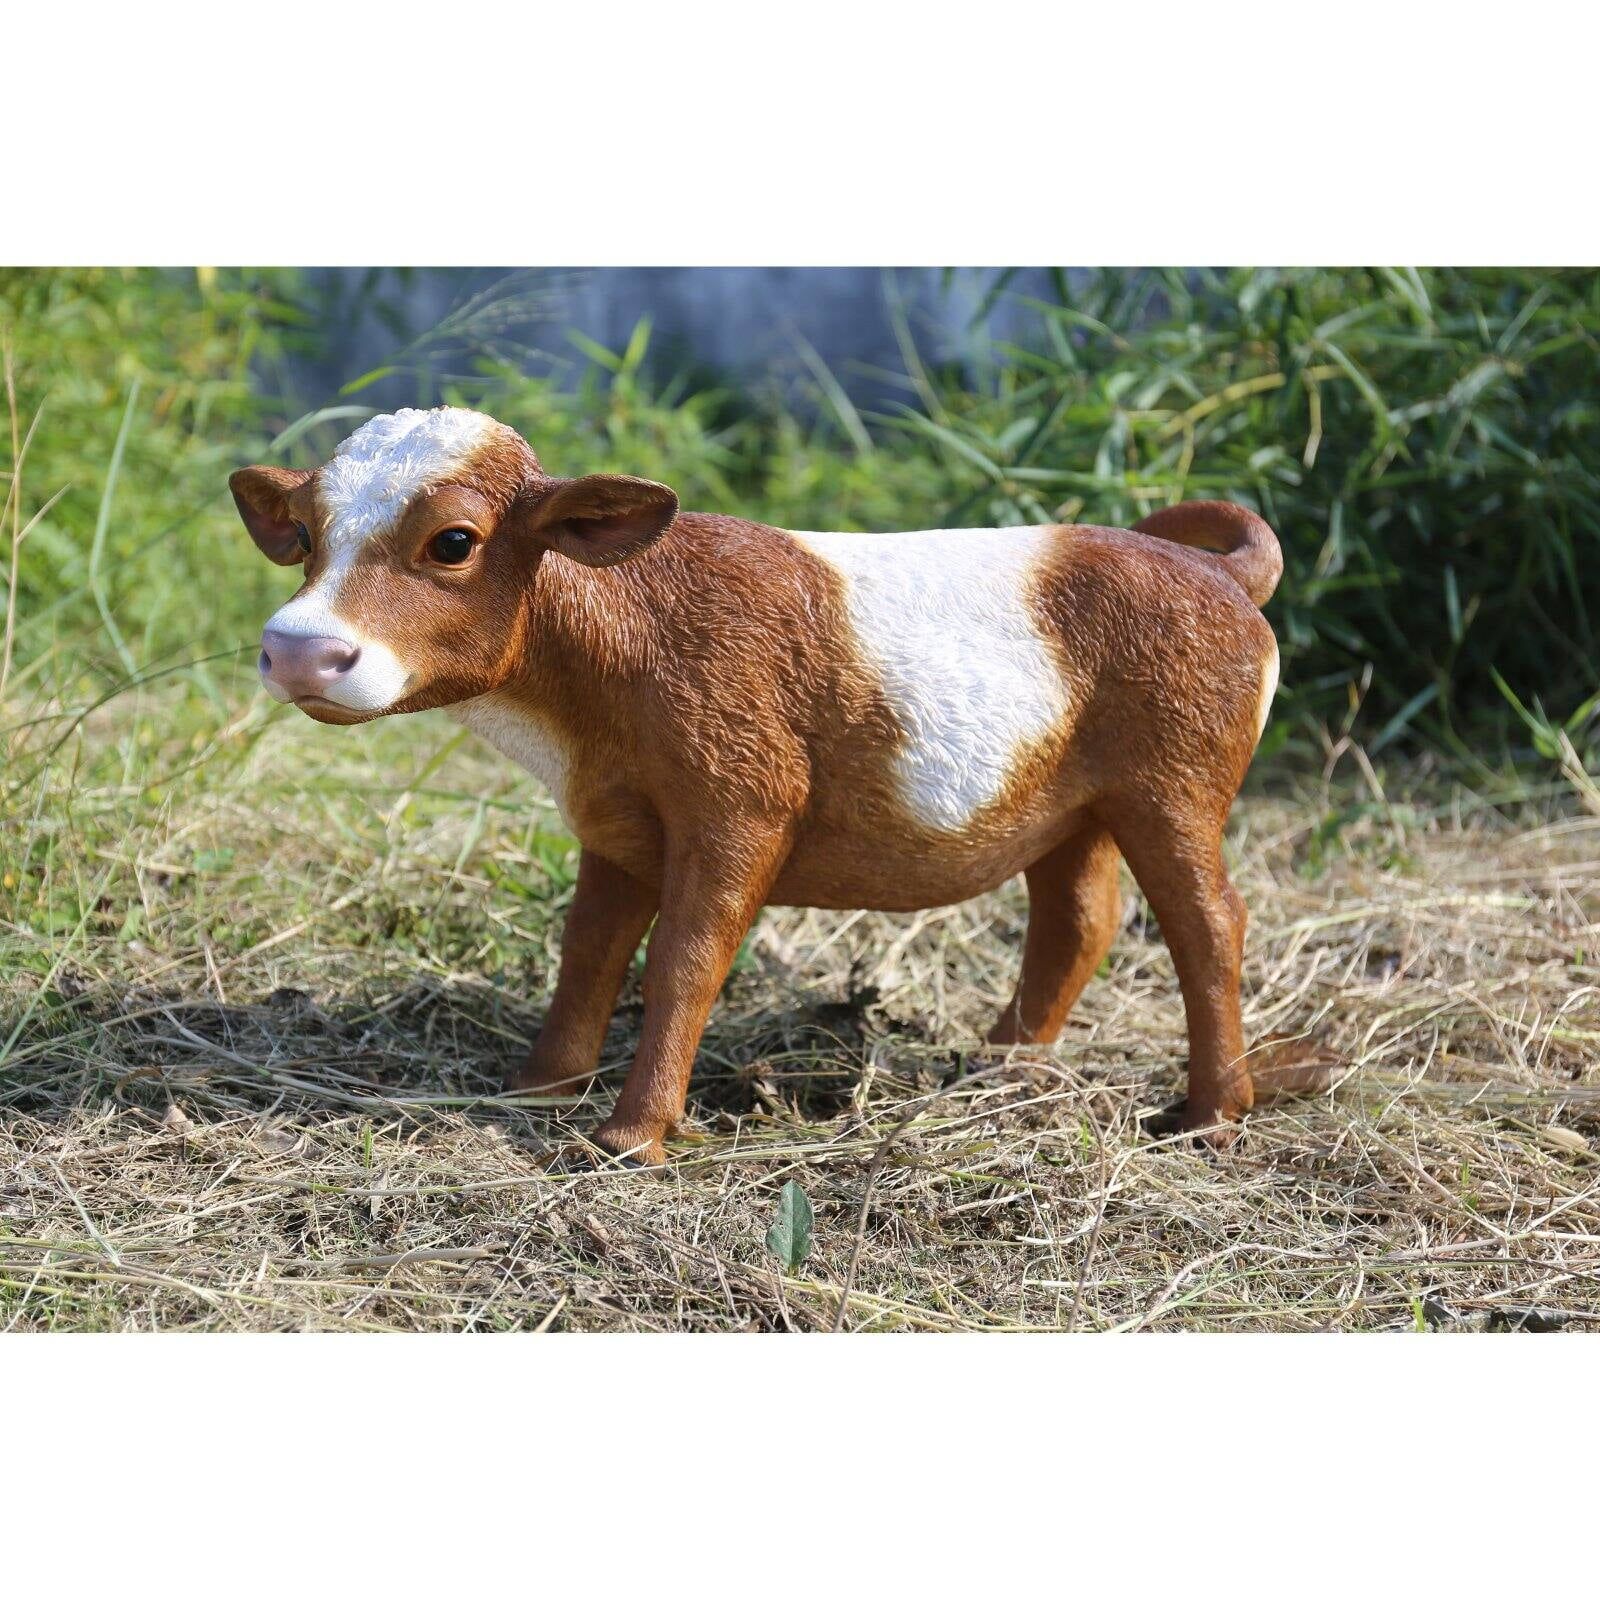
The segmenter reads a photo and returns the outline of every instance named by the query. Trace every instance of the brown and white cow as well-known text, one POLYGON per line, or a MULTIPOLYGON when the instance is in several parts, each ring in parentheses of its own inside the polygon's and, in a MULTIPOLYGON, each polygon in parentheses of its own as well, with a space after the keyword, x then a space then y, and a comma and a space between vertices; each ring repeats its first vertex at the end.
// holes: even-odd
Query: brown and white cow
POLYGON ((509 1089, 576 1092, 594 1073, 622 979, 649 926, 642 1039, 613 1111, 594 1136, 607 1151, 655 1164, 683 1108, 698 1040, 742 938, 765 903, 906 911, 964 900, 1025 872, 1031 908, 1018 985, 990 1035, 997 1044, 1053 1040, 1120 925, 1119 857, 1126 859, 1170 946, 1187 1010, 1190 1050, 1186 1125, 1222 1136, 1255 1098, 1238 1008, 1245 911, 1223 868, 1223 826, 1265 723, 1278 676, 1278 648, 1260 609, 1282 572, 1278 541, 1258 515, 1232 504, 1199 501, 1156 512, 1130 531, 1084 525, 886 533, 792 533, 729 516, 680 511, 669 487, 620 475, 552 479, 515 431, 471 410, 443 408, 374 417, 315 472, 256 466, 233 473, 230 487, 252 538, 274 562, 305 565, 305 584, 267 623, 259 667, 267 692, 328 724, 441 707, 545 782, 583 850, 547 1020, 509 1089))

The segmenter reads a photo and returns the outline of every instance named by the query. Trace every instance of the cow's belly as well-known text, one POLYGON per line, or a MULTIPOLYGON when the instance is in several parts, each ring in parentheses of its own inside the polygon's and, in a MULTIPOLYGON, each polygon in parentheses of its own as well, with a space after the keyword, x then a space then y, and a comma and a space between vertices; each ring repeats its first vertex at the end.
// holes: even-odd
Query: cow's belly
POLYGON ((965 847, 926 837, 891 840, 856 836, 801 835, 767 900, 769 904, 904 912, 957 903, 993 890, 1046 854, 1071 829, 1071 813, 1062 813, 965 847))

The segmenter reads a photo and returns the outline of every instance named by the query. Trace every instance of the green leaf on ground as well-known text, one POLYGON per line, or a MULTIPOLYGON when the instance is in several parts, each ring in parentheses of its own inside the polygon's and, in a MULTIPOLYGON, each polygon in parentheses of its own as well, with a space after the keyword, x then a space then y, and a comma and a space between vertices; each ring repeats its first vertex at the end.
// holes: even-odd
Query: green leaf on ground
POLYGON ((804 1192, 794 1180, 785 1183, 779 1195, 776 1217, 766 1236, 766 1247, 790 1272, 798 1269, 810 1254, 814 1214, 812 1206, 804 1192))

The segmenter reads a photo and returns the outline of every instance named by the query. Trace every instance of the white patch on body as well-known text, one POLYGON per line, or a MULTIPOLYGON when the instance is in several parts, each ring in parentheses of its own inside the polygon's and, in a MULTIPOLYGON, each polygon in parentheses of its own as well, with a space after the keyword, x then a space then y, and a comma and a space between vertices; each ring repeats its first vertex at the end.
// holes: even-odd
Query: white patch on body
POLYGON ((567 803, 567 790, 570 765, 565 749, 549 727, 530 713, 525 706, 507 697, 492 693, 446 707, 448 715, 530 773, 547 788, 564 820, 571 826, 567 803))
POLYGON ((1035 624, 1030 602, 1030 575, 1055 536, 1050 528, 1001 528, 871 534, 801 532, 791 535, 842 576, 858 647, 880 672, 883 690, 905 736, 896 758, 896 776, 906 805, 920 820, 937 829, 960 831, 980 809, 1000 796, 1020 757, 1059 726, 1068 708, 1066 690, 1048 645, 1035 624))
MULTIPOLYGON (((482 414, 459 408, 443 407, 428 411, 409 409, 374 417, 343 441, 318 476, 318 495, 327 515, 326 526, 317 534, 323 565, 315 580, 270 618, 266 628, 286 633, 334 638, 361 651, 355 666, 323 690, 325 699, 355 711, 382 711, 402 698, 411 674, 389 646, 363 633, 339 614, 338 599, 345 578, 366 541, 389 530, 418 491, 458 470, 501 424, 482 414)), ((286 691, 263 679, 268 694, 283 702, 290 698, 286 691)))
POLYGON ((1256 740, 1258 744, 1265 730, 1279 681, 1280 665, 1280 654, 1275 641, 1271 655, 1262 667, 1262 685, 1258 702, 1256 740))

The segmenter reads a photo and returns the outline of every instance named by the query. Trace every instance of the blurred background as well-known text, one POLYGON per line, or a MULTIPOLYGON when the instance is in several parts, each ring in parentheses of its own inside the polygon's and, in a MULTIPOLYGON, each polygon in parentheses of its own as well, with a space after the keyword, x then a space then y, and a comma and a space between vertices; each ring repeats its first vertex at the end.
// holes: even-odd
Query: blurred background
POLYGON ((1469 777, 1595 762, 1600 471, 1600 272, 1504 269, 949 270, 684 268, 538 271, 370 269, 0 271, 8 408, 0 426, 5 508, 0 543, 8 599, 0 696, 25 710, 87 704, 160 673, 214 694, 247 688, 260 625, 286 586, 239 530, 224 482, 232 467, 258 459, 312 466, 372 411, 449 401, 488 410, 523 431, 553 473, 617 469, 671 482, 685 505, 805 528, 882 529, 1077 520, 1121 525, 1180 497, 1228 497, 1258 506, 1284 540, 1287 575, 1268 612, 1284 644, 1284 689, 1264 753, 1323 764, 1347 749, 1448 764, 1469 777))

